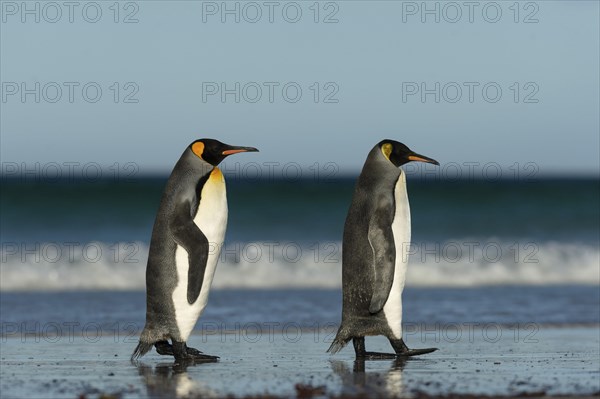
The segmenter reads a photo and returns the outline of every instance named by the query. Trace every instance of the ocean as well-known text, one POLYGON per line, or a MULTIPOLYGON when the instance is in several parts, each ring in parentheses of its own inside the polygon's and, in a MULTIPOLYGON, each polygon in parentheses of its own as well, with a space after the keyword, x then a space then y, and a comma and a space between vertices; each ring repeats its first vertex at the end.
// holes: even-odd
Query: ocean
MULTIPOLYGON (((598 179, 540 179, 528 181, 504 180, 452 180, 409 178, 408 189, 412 214, 412 234, 405 300, 405 323, 537 323, 555 325, 600 323, 600 185, 598 179)), ((132 323, 140 330, 144 319, 144 283, 149 239, 166 177, 150 177, 127 180, 45 180, 3 179, 0 200, 1 221, 0 316, 3 326, 56 320, 86 322, 93 320, 102 325, 132 323)), ((242 179, 228 177, 229 220, 226 238, 208 306, 196 329, 203 329, 203 323, 216 323, 222 328, 234 328, 233 323, 293 322, 306 329, 339 323, 341 304, 341 237, 356 178, 282 180, 242 179)))

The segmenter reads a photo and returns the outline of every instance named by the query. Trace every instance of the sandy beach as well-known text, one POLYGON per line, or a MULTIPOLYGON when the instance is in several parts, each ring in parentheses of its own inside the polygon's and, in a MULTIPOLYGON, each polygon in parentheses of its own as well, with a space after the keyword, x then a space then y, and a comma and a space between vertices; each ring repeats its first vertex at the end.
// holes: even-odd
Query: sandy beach
MULTIPOLYGON (((255 329, 197 334, 190 339, 190 345, 221 357, 218 363, 187 365, 175 365, 170 358, 159 356, 154 351, 135 365, 128 360, 137 337, 119 334, 97 336, 89 332, 55 335, 49 330, 44 334, 26 333, 2 339, 0 389, 4 398, 170 398, 273 396, 278 397, 405 397, 486 395, 491 396, 600 396, 600 331, 599 326, 547 328, 523 330, 499 327, 485 329, 466 326, 461 329, 441 331, 413 331, 405 338, 411 347, 437 346, 441 350, 429 355, 404 361, 382 361, 354 362, 352 348, 346 348, 337 356, 325 354, 332 332, 328 330, 300 330, 293 328, 285 330, 255 329)), ((389 351, 384 338, 368 338, 367 343, 372 350, 389 351)))

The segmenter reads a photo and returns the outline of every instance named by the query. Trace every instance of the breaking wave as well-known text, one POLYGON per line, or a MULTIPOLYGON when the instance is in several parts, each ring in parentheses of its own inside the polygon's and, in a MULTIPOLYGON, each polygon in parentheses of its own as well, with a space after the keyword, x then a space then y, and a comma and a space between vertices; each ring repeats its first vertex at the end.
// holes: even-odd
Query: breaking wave
MULTIPOLYGON (((596 245, 554 242, 536 243, 518 243, 461 239, 442 243, 425 243, 411 246, 407 285, 426 287, 461 287, 495 285, 542 285, 571 284, 600 285, 600 251, 596 245)), ((3 242, 1 252, 0 290, 7 291, 127 290, 143 290, 145 286, 145 272, 148 250, 147 244, 139 242, 110 244, 97 242, 92 242, 81 245, 74 243, 17 244, 3 242)), ((232 244, 223 249, 213 284, 215 289, 238 288, 261 289, 284 288, 339 288, 341 284, 341 244, 336 242, 307 244, 266 242, 232 244)))

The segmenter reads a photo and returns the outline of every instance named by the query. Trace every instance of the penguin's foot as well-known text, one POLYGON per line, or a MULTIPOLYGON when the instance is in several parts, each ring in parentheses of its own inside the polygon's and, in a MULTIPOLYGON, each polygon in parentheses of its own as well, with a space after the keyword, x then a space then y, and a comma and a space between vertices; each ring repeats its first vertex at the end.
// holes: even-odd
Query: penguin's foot
POLYGON ((357 360, 375 360, 394 359, 398 356, 395 354, 387 353, 371 352, 367 352, 365 348, 365 341, 364 337, 353 337, 353 343, 357 360))
POLYGON ((217 356, 207 355, 200 351, 194 348, 190 348, 186 346, 186 354, 192 356, 194 360, 200 361, 204 361, 208 362, 212 361, 216 362, 220 358, 217 356))
POLYGON ((177 363, 184 362, 202 363, 209 362, 218 362, 219 357, 204 354, 200 351, 194 348, 190 348, 183 342, 173 341, 173 350, 175 359, 177 363))
POLYGON ((392 353, 367 352, 365 348, 365 342, 364 337, 352 338, 357 360, 375 360, 396 359, 400 359, 408 357, 421 355, 433 352, 437 350, 437 348, 414 349, 409 349, 404 342, 403 339, 390 339, 390 342, 395 352, 396 353, 392 353))
POLYGON ((154 344, 156 349, 157 353, 161 355, 165 355, 174 356, 173 347, 168 341, 164 340, 166 341, 159 341, 154 344))
POLYGON ((397 357, 408 357, 422 355, 434 352, 435 351, 439 349, 437 348, 424 348, 422 349, 410 349, 407 351, 397 354, 397 357))
POLYGON ((219 358, 218 356, 204 355, 205 354, 197 355, 191 355, 187 353, 182 354, 176 354, 175 359, 176 363, 189 363, 193 364, 198 363, 207 363, 218 362, 219 358))
POLYGON ((187 347, 187 345, 185 346, 187 354, 194 356, 200 356, 204 353, 194 348, 187 347))
POLYGON ((218 362, 220 358, 221 357, 216 356, 208 355, 201 354, 203 355, 196 355, 192 356, 192 358, 194 362, 203 363, 218 362))
POLYGON ((408 357, 421 355, 430 353, 439 349, 437 348, 411 349, 410 349, 407 347, 402 338, 398 340, 389 340, 396 353, 396 357, 408 357))

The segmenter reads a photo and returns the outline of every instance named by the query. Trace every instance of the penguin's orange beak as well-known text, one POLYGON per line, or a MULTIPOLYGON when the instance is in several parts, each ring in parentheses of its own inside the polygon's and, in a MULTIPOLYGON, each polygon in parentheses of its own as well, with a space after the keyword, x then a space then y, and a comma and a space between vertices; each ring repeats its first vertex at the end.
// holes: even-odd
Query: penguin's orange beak
POLYGON ((238 153, 245 152, 258 152, 258 149, 257 149, 253 147, 231 147, 231 148, 222 152, 222 155, 226 156, 238 153))
POLYGON ((416 161, 430 163, 434 164, 439 166, 439 162, 431 158, 421 155, 414 153, 408 156, 408 158, 409 161, 416 161))

